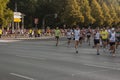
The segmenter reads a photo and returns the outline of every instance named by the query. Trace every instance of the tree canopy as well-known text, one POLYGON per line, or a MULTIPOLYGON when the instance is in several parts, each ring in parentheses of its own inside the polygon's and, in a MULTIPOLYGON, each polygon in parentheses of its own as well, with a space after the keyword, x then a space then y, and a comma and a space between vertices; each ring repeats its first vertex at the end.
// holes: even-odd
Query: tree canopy
POLYGON ((46 26, 54 26, 67 24, 68 25, 78 24, 83 26, 87 26, 91 25, 96 26, 111 26, 115 25, 116 26, 120 26, 120 0, 0 0, 1 5, 0 6, 0 24, 2 24, 3 26, 3 22, 5 27, 7 25, 12 21, 10 21, 13 15, 13 11, 15 10, 15 3, 17 3, 17 11, 24 13, 26 15, 25 18, 25 24, 26 28, 30 27, 34 27, 34 18, 39 18, 39 28, 41 28, 43 19, 46 15, 53 14, 57 13, 58 15, 59 16, 55 19, 53 15, 51 16, 47 16, 46 19, 46 26))
POLYGON ((0 0, 0 5, 1 3, 0 8, 0 23, 1 27, 0 25, 1 29, 3 27, 7 27, 8 24, 12 21, 13 17, 13 11, 10 10, 7 6, 7 5, 9 1, 10 0, 0 0))

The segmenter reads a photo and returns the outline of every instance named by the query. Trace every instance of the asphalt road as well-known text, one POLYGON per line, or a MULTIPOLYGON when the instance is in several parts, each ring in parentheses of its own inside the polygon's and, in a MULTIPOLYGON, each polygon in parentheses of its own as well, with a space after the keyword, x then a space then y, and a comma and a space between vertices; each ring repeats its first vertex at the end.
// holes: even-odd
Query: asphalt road
POLYGON ((67 43, 65 39, 61 39, 60 43, 58 47, 55 46, 55 41, 52 39, 48 39, 50 40, 25 40, 5 42, 0 42, 0 80, 120 80, 120 50, 117 51, 116 57, 113 57, 107 52, 100 51, 101 55, 96 55, 96 49, 94 49, 87 44, 83 44, 83 46, 81 47, 79 47, 79 54, 75 54, 75 51, 73 43, 72 42, 71 47, 67 47, 67 43))

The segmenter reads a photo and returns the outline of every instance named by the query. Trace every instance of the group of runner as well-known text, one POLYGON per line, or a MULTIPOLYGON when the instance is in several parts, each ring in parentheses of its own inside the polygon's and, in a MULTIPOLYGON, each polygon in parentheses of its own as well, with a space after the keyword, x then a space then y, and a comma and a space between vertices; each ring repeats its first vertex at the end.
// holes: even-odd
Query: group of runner
MULTIPOLYGON (((120 44, 120 28, 110 28, 106 29, 108 28, 104 28, 98 29, 100 28, 93 29, 87 28, 89 29, 83 29, 85 28, 80 29, 79 26, 75 26, 75 28, 73 29, 68 28, 66 31, 66 36, 68 40, 68 47, 69 47, 72 40, 76 41, 75 42, 75 52, 78 53, 78 48, 80 43, 80 46, 83 42, 87 42, 90 47, 91 43, 91 40, 95 41, 94 42, 93 48, 96 48, 97 52, 97 55, 100 55, 100 50, 99 52, 100 47, 102 47, 104 52, 108 49, 109 49, 109 50, 113 57, 114 55, 115 57, 116 50, 120 44)), ((55 37, 57 41, 56 42, 56 46, 58 46, 59 38, 61 34, 61 33, 58 27, 57 27, 55 31, 55 37)))

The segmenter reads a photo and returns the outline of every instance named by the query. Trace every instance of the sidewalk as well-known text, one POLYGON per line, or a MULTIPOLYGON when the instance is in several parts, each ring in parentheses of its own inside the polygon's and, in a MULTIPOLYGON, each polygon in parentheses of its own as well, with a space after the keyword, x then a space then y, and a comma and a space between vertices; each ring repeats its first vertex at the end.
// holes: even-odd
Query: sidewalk
POLYGON ((16 38, 14 37, 7 37, 5 36, 0 39, 1 40, 32 40, 36 39, 34 40, 39 39, 47 39, 54 38, 54 36, 45 36, 37 37, 33 37, 21 36, 17 36, 16 38))

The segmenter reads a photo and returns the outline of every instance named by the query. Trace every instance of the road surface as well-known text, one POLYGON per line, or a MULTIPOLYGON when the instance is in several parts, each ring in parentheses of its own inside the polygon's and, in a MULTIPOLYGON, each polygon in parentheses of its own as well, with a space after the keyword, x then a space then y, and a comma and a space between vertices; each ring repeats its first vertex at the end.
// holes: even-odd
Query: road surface
POLYGON ((120 50, 117 51, 117 53, 116 57, 112 57, 112 55, 107 52, 103 52, 101 48, 100 53, 102 54, 98 55, 100 56, 96 55, 96 49, 95 49, 90 46, 87 45, 89 44, 84 43, 82 47, 79 47, 79 54, 75 54, 75 51, 73 43, 72 42, 71 47, 67 47, 67 44, 66 39, 61 39, 60 43, 58 47, 55 46, 55 42, 54 39, 48 39, 46 40, 21 40, 1 41, 0 44, 0 80, 120 80, 120 50))

